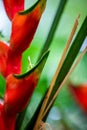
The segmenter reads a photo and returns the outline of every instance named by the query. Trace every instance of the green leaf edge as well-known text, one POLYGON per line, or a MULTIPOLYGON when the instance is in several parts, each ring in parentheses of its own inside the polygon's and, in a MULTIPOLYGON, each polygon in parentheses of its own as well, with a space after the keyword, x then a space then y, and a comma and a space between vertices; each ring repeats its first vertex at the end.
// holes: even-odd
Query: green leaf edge
POLYGON ((30 13, 38 4, 38 3, 42 1, 43 0, 39 0, 35 3, 33 4, 35 5, 33 5, 29 8, 23 11, 18 12, 18 14, 23 15, 30 13))
POLYGON ((52 43, 52 41, 54 37, 56 30, 60 22, 61 18, 61 17, 63 14, 65 8, 68 0, 60 0, 58 4, 58 7, 53 20, 52 24, 47 37, 44 44, 42 49, 39 55, 38 60, 39 60, 45 51, 48 50, 52 43))
POLYGON ((81 27, 79 30, 79 33, 78 31, 77 35, 74 40, 69 50, 64 62, 62 66, 56 81, 55 84, 56 87, 57 85, 56 89, 58 87, 63 80, 69 71, 75 60, 77 56, 84 41, 87 35, 87 23, 86 25, 87 21, 87 15, 86 18, 85 18, 81 27), (65 76, 63 76, 63 72, 65 75, 65 76))
MULTIPOLYGON (((84 40, 87 35, 87 23, 86 25, 87 21, 87 16, 86 16, 83 22, 81 27, 78 32, 77 35, 74 40, 73 43, 72 43, 67 55, 62 66, 58 76, 57 77, 54 87, 54 88, 48 101, 47 105, 47 107, 50 101, 51 101, 53 96, 59 87, 62 82, 69 71, 71 67, 75 60, 76 56, 77 56, 82 45, 84 40), (74 55, 72 59, 72 56, 74 52, 74 55), (77 45, 78 40, 79 42, 77 45), (73 53, 71 52, 73 51, 73 53), (68 60, 69 58, 69 62, 68 60)), ((43 118, 44 122, 47 118, 48 114, 50 110, 49 110, 45 117, 43 118)), ((53 103, 51 106, 52 108, 53 103)))
POLYGON ((44 99, 45 98, 48 90, 47 88, 47 91, 46 91, 41 99, 41 100, 38 105, 32 117, 31 118, 28 122, 24 129, 25 130, 33 129, 36 121, 38 117, 39 113, 43 103, 44 99))
POLYGON ((20 79, 24 78, 28 76, 36 69, 37 69, 37 68, 45 59, 46 61, 50 51, 49 50, 45 52, 40 60, 32 69, 27 72, 23 74, 17 75, 19 74, 14 74, 13 76, 18 79, 20 79))

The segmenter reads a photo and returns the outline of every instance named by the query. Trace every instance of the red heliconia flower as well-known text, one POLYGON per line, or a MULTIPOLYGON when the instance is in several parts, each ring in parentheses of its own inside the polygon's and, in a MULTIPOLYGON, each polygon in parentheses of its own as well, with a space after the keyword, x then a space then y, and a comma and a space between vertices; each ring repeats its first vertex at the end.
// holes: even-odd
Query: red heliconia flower
POLYGON ((69 88, 73 96, 78 103, 85 112, 87 113, 87 84, 84 84, 75 86, 71 84, 70 86, 69 84, 69 88))
POLYGON ((10 20, 12 20, 15 14, 20 11, 24 10, 24 0, 3 0, 4 6, 7 14, 10 20))
POLYGON ((24 50, 28 48, 32 40, 37 28, 39 22, 42 14, 44 10, 46 2, 46 0, 40 0, 36 2, 35 5, 34 5, 29 9, 23 12, 20 12, 16 14, 12 22, 12 31, 10 39, 10 43, 11 49, 15 54, 16 51, 16 54, 21 54, 24 50))
POLYGON ((40 77, 41 72, 48 56, 49 52, 47 52, 43 57, 41 61, 33 68, 30 71, 23 75, 17 76, 15 78, 15 76, 11 74, 7 77, 6 82, 6 92, 4 100, 6 102, 4 103, 7 113, 14 115, 17 113, 18 113, 24 109, 28 102, 37 84, 38 80, 40 77))
POLYGON ((0 102, 0 130, 15 130, 15 124, 17 116, 17 114, 23 110, 27 105, 35 88, 36 87, 41 74, 42 70, 44 66, 49 53, 49 51, 44 55, 38 64, 29 71, 23 74, 21 74, 22 62, 22 56, 23 52, 27 49, 30 44, 32 40, 36 30, 42 14, 44 10, 46 2, 46 0, 40 0, 35 3, 31 8, 23 12, 19 12, 19 11, 24 9, 24 0, 3 0, 5 7, 7 13, 9 17, 12 21, 12 30, 10 40, 10 44, 7 44, 1 41, 0 42, 0 74, 1 74, 5 77, 6 83, 6 89, 4 98, 2 102, 0 102))
POLYGON ((6 79, 6 90, 4 100, 1 104, 0 102, 0 130, 15 130, 15 121, 18 113, 22 111, 27 105, 34 90, 37 85, 39 79, 43 68, 47 59, 49 52, 49 50, 42 58, 36 66, 34 67, 29 71, 22 75, 14 75, 10 74, 6 79))
MULTIPOLYGON (((36 2, 32 7, 27 10, 23 12, 16 13, 16 14, 13 19, 12 22, 12 31, 10 39, 9 51, 7 53, 6 57, 9 57, 3 60, 3 66, 1 62, 0 67, 0 71, 6 78, 9 74, 13 73, 20 74, 21 72, 22 65, 21 67, 22 54, 28 47, 30 44, 32 40, 36 30, 42 14, 44 10, 46 2, 46 0, 40 0, 36 2), (4 66, 5 64, 5 68, 4 66)), ((1 60, 3 58, 1 54, 0 57, 1 60)), ((0 42, 0 44, 5 44, 1 42, 0 42)), ((8 46, 6 45, 0 45, 3 46, 8 46)), ((1 49, 0 47, 0 51, 2 51, 1 49)))

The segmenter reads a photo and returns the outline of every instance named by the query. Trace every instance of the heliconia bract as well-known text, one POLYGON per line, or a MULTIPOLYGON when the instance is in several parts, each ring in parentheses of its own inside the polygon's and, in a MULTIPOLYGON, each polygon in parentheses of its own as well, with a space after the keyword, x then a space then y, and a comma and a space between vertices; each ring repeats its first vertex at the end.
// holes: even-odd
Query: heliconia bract
POLYGON ((71 84, 70 86, 69 84, 70 93, 71 91, 72 95, 81 107, 87 114, 87 84, 77 85, 76 86, 71 84))
POLYGON ((10 44, 11 50, 15 53, 16 51, 16 54, 21 54, 24 50, 28 48, 32 40, 37 28, 39 22, 42 14, 45 8, 46 0, 39 0, 39 1, 35 3, 35 5, 27 10, 26 11, 17 13, 14 18, 12 22, 12 31, 10 39, 10 44))
POLYGON ((7 77, 10 73, 14 73, 19 74, 21 73, 21 63, 22 57, 23 56, 19 55, 18 56, 12 53, 10 49, 10 46, 8 44, 1 41, 0 42, 0 73, 5 77, 7 77))
POLYGON ((0 104, 0 130, 15 130, 16 114, 15 116, 11 116, 7 115, 5 111, 4 106, 1 102, 0 104))
POLYGON ((9 46, 5 43, 1 41, 0 42, 0 73, 5 76, 6 74, 7 61, 8 57, 9 46))
POLYGON ((25 73, 21 75, 17 75, 9 74, 6 79, 6 90, 3 102, 1 103, 0 104, 0 130, 14 130, 15 125, 15 121, 18 113, 22 111, 27 105, 30 99, 33 92, 36 87, 41 74, 41 73, 46 61, 49 54, 49 51, 45 53, 42 58, 35 67, 32 68, 32 69, 25 73))
POLYGON ((20 11, 24 10, 24 0, 3 0, 3 3, 7 14, 10 20, 12 20, 13 19, 15 14, 20 11))
POLYGON ((28 48, 32 40, 37 28, 39 22, 43 12, 45 8, 46 0, 40 0, 35 3, 31 8, 24 11, 24 0, 3 0, 4 6, 7 14, 12 23, 12 29, 10 38, 8 44, 2 41, 0 41, 0 75, 4 76, 5 81, 6 85, 6 89, 5 94, 3 94, 4 99, 0 100, 0 130, 15 130, 15 125, 17 116, 27 105, 31 97, 33 92, 36 87, 41 74, 43 68, 47 59, 49 52, 49 51, 45 53, 40 61, 30 70, 29 70, 23 74, 22 73, 22 55, 24 51, 28 48))
POLYGON ((22 110, 27 104, 37 84, 40 77, 40 75, 41 73, 47 58, 49 53, 49 50, 43 57, 41 60, 36 66, 26 73, 20 76, 20 78, 18 78, 14 76, 11 74, 7 77, 6 82, 6 87, 5 100, 4 98, 5 103, 6 104, 4 104, 8 113, 14 115, 22 110))

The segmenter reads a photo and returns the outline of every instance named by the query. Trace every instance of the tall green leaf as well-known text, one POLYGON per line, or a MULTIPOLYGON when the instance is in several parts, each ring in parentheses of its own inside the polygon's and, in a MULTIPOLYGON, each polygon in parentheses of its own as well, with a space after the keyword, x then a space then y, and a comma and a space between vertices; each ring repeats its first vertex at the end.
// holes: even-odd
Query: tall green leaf
POLYGON ((58 25, 60 21, 62 15, 66 4, 67 2, 67 0, 60 0, 60 2, 56 12, 55 16, 53 20, 53 22, 50 29, 49 33, 45 42, 40 54, 38 59, 40 59, 40 58, 44 52, 48 50, 51 44, 55 33, 58 25))
MULTIPOLYGON (((78 55, 80 49, 87 35, 87 15, 79 31, 72 44, 65 59, 60 71, 58 75, 55 83, 54 88, 52 92, 48 101, 48 102, 47 106, 49 103, 52 99, 58 88, 66 76, 74 62, 74 60, 75 60, 77 55, 78 55)), ((47 114, 44 119, 45 120, 48 114, 47 114)))

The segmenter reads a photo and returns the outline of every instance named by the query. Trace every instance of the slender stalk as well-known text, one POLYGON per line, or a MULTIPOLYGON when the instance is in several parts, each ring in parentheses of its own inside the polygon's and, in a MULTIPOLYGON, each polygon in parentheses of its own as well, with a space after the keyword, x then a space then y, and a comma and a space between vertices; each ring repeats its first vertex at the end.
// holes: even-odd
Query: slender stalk
MULTIPOLYGON (((70 69, 72 65, 73 64, 76 57, 80 49, 85 38, 87 34, 87 23, 86 25, 87 21, 87 17, 86 17, 78 33, 71 46, 65 59, 60 71, 59 70, 59 75, 58 73, 56 81, 54 87, 54 88, 49 98, 47 106, 48 106, 48 105, 52 99, 60 85, 66 76, 70 69)), ((43 120, 45 121, 47 116, 47 115, 45 116, 43 120)))
POLYGON ((45 106, 45 109, 49 98, 49 96, 50 96, 53 89, 55 83, 58 75, 63 63, 68 50, 71 42, 76 31, 78 24, 79 20, 78 22, 80 16, 79 14, 75 21, 71 32, 65 47, 61 58, 58 66, 54 76, 50 85, 49 90, 43 104, 42 108, 44 109, 45 106))
MULTIPOLYGON (((36 123, 40 122, 42 120, 42 116, 44 112, 47 105, 47 103, 52 91, 56 80, 58 74, 64 61, 65 57, 69 47, 74 35, 78 25, 79 14, 78 17, 76 19, 73 27, 68 40, 66 44, 66 47, 65 48, 62 56, 59 64, 55 74, 51 83, 47 94, 43 102, 40 112, 38 116, 37 121, 36 123)), ((36 128, 35 127, 35 129, 36 129, 36 128)))
MULTIPOLYGON (((61 0, 63 1, 60 0, 59 6, 56 12, 52 25, 49 32, 48 36, 42 49, 40 55, 38 59, 39 60, 43 53, 47 50, 48 50, 49 46, 50 46, 55 33, 57 27, 59 22, 64 9, 65 5, 67 1, 68 0, 61 0)), ((34 129, 35 130, 38 128, 38 124, 39 124, 42 118, 42 115, 45 109, 46 105, 46 102, 45 104, 43 103, 45 105, 41 105, 44 107, 42 107, 36 122, 34 129)), ((46 98, 45 97, 45 99, 46 99, 46 98)))
MULTIPOLYGON (((78 17, 76 19, 73 27, 69 37, 65 47, 61 58, 58 66, 54 76, 50 85, 49 92, 49 94, 47 95, 50 95, 53 89, 55 83, 58 75, 59 73, 65 58, 68 50, 71 42, 76 31, 78 24, 79 14, 78 17)), ((46 96, 48 97, 50 96, 46 96)))
POLYGON ((67 0, 60 0, 60 2, 57 10, 52 24, 49 32, 46 40, 42 49, 41 48, 41 52, 39 56, 38 61, 40 59, 44 52, 48 50, 50 45, 51 45, 54 35, 56 31, 56 29, 60 21, 61 16, 64 10, 67 0))
POLYGON ((70 75, 74 70, 83 57, 87 51, 87 46, 85 49, 80 55, 73 66, 72 66, 70 70, 66 76, 63 81, 60 85, 58 89, 50 102, 45 111, 43 115, 43 118, 45 116, 47 112, 50 108, 54 101, 58 95, 63 86, 67 80, 70 75))

